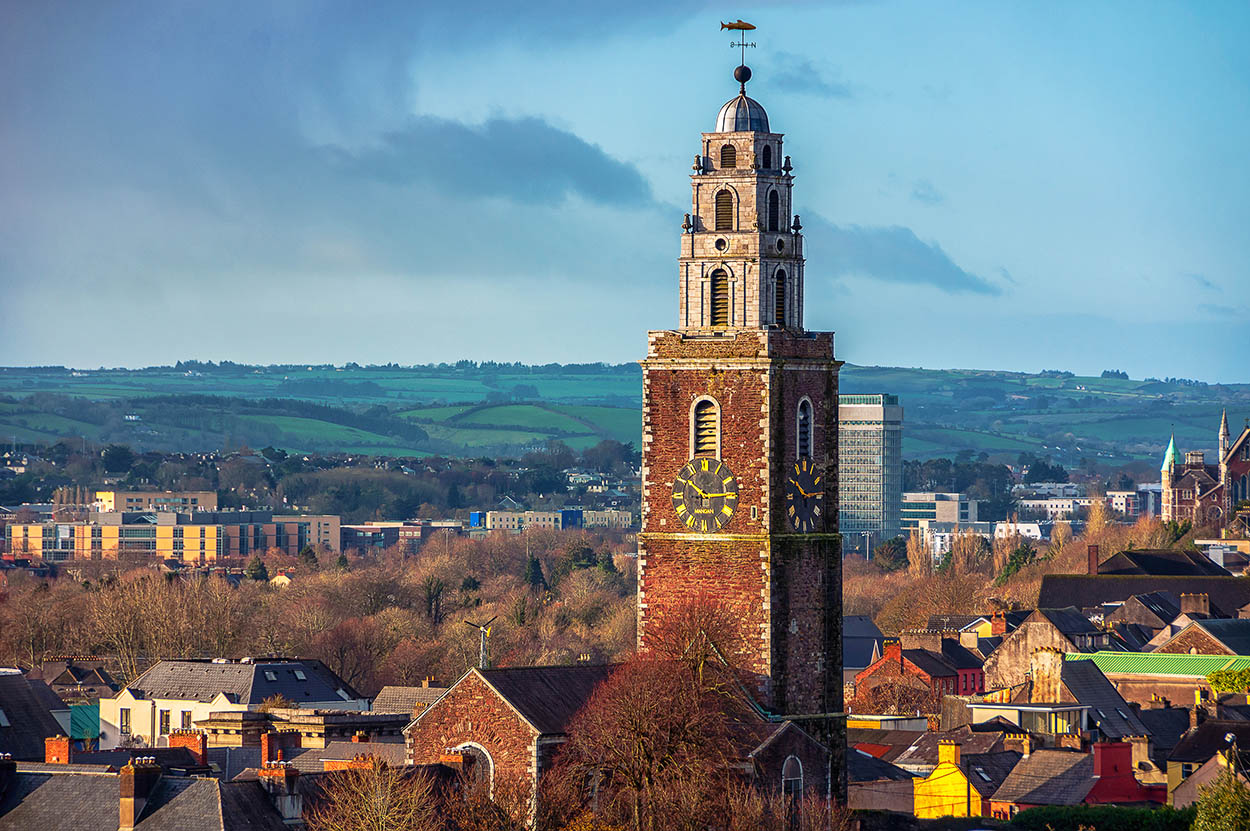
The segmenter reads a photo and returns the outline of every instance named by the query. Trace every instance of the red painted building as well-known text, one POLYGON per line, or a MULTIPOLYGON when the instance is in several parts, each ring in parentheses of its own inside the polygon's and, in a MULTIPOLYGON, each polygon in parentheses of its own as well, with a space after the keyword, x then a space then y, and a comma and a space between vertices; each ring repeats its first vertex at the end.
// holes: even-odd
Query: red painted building
POLYGON ((1022 758, 991 798, 991 813, 995 818, 1008 819, 1023 809, 1048 805, 1167 803, 1167 785, 1143 785, 1135 777, 1130 744, 1121 742, 1094 743, 1092 753, 1069 750, 1049 749, 1037 750, 1022 758))

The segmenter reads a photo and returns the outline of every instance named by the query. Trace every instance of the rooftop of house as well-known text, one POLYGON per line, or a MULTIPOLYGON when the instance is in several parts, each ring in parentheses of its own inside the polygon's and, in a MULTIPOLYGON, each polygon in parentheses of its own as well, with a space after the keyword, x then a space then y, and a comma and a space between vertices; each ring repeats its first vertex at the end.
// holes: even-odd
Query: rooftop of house
POLYGON ((389 685, 383 687, 373 701, 372 710, 376 712, 401 713, 412 715, 419 706, 423 708, 434 702, 446 692, 448 688, 432 686, 399 686, 389 685))
POLYGON ((41 760, 45 758, 44 739, 61 734, 63 730, 53 715, 46 700, 18 670, 0 668, 0 753, 7 753, 17 760, 41 760))
POLYGON ((338 701, 351 701, 360 698, 359 694, 318 660, 263 659, 254 661, 227 662, 190 660, 161 661, 142 674, 125 688, 137 697, 211 702, 218 694, 224 694, 233 702, 256 706, 272 696, 282 696, 297 706, 338 701))
POLYGON ((1150 730, 1096 665, 1089 661, 1070 661, 1064 660, 1061 671, 1061 682, 1079 703, 1090 707, 1090 717, 1105 736, 1118 739, 1134 736, 1149 736, 1150 730))
POLYGON ((1104 632, 1076 608, 1072 606, 1057 608, 1037 608, 1035 615, 1043 618, 1050 622, 1059 632, 1068 637, 1099 635, 1104 632))
POLYGON ((1213 614, 1218 610, 1235 610, 1250 602, 1250 580, 1232 576, 1140 575, 1115 575, 1049 574, 1043 576, 1037 605, 1044 607, 1074 606, 1078 608, 1092 608, 1108 602, 1123 601, 1134 595, 1160 591, 1168 591, 1178 596, 1183 593, 1207 594, 1213 614))
POLYGON ((364 742, 337 741, 329 743, 323 748, 296 749, 285 752, 285 760, 304 773, 312 773, 325 771, 325 761, 347 761, 361 755, 373 756, 393 767, 401 767, 407 764, 407 749, 403 742, 386 742, 372 741, 364 742))
POLYGON ((1250 655, 1250 619, 1207 619, 1194 621, 1190 626, 1199 628, 1221 644, 1233 655, 1250 655))
POLYGON ((1200 764, 1208 760, 1219 751, 1229 748, 1230 744, 1227 737, 1231 734, 1240 748, 1250 748, 1250 722, 1209 719, 1188 731, 1177 743, 1168 757, 1169 762, 1195 763, 1200 764))
POLYGON ((618 665, 569 665, 565 666, 528 667, 476 670, 499 694, 542 734, 563 734, 575 714, 586 704, 597 685, 608 678, 618 665))
POLYGON ((1019 761, 1007 775, 993 796, 993 801, 1038 805, 1074 805, 1082 803, 1095 783, 1093 772, 1094 767, 1092 754, 1071 750, 1039 749, 1019 761))
MULTIPOLYGON (((33 828, 72 828, 76 831, 118 831, 120 804, 119 778, 116 774, 27 772, 20 770, 0 800, 0 831, 28 831, 33 828)), ((208 778, 183 778, 163 777, 157 782, 136 826, 136 831, 225 831, 229 829, 246 829, 250 831, 280 831, 287 827, 258 782, 230 783, 208 778)))
POLYGON ((852 747, 847 751, 846 758, 847 777, 850 782, 868 782, 885 780, 908 781, 916 778, 916 774, 911 773, 870 754, 852 747))
POLYGON ((959 742, 962 755, 990 754, 1004 749, 1005 733, 976 731, 966 725, 954 730, 942 732, 927 732, 920 735, 911 746, 892 760, 894 764, 911 768, 930 768, 938 764, 939 753, 938 751, 939 741, 950 740, 959 742))
POLYGON ((1020 752, 1008 750, 1000 750, 985 753, 961 755, 960 767, 964 772, 969 782, 983 798, 989 798, 993 796, 1022 758, 1020 752))
POLYGON ((1129 675, 1203 678, 1213 672, 1220 670, 1236 671, 1250 668, 1250 656, 1223 656, 1154 652, 1148 653, 1101 651, 1090 653, 1068 653, 1065 657, 1065 663, 1087 661, 1096 664, 1105 675, 1129 675))
POLYGON ((1143 576, 1231 576, 1230 572, 1218 565, 1201 553, 1193 550, 1154 549, 1120 551, 1098 565, 1098 575, 1143 576))

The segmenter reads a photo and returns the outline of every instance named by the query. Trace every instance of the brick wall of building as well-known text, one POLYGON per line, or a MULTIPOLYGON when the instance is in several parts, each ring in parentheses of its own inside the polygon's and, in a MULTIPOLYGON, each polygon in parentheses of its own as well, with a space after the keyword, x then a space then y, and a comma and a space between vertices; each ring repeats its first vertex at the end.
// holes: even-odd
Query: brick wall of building
POLYGON ((437 764, 447 750, 468 743, 484 748, 494 764, 495 782, 526 782, 531 789, 535 785, 534 749, 537 733, 512 710, 475 672, 460 681, 457 685, 422 714, 405 734, 410 761, 414 764, 437 764))

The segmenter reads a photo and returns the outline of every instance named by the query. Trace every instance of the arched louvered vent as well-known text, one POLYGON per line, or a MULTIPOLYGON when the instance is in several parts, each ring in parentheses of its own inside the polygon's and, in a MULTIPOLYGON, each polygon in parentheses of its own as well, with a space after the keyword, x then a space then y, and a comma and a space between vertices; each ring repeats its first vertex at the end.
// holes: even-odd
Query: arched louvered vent
POLYGON ((693 427, 694 437, 694 456, 716 456, 718 449, 719 425, 719 414, 717 405, 714 401, 705 399, 697 403, 694 410, 694 423, 693 427))
POLYGON ((779 196, 777 190, 771 190, 768 196, 768 202, 767 229, 771 232, 778 232, 780 229, 780 215, 779 196))
POLYGON ((779 269, 776 273, 775 282, 774 301, 775 299, 774 320, 775 324, 779 326, 785 326, 786 322, 786 273, 784 269, 779 269))
POLYGON ((810 402, 805 399, 799 404, 797 423, 797 456, 802 459, 811 457, 812 439, 812 410, 810 402))
POLYGON ((728 190, 721 190, 715 195, 715 229, 719 231, 728 231, 733 230, 734 207, 733 194, 728 190))
POLYGON ((762 169, 772 169, 772 155, 771 146, 765 145, 762 152, 762 169))
POLYGON ((730 309, 729 294, 729 281, 727 273, 722 269, 716 269, 711 275, 711 325, 720 327, 729 326, 730 309))
POLYGON ((737 168, 736 152, 736 148, 731 145, 724 145, 720 150, 720 168, 725 169, 737 168))

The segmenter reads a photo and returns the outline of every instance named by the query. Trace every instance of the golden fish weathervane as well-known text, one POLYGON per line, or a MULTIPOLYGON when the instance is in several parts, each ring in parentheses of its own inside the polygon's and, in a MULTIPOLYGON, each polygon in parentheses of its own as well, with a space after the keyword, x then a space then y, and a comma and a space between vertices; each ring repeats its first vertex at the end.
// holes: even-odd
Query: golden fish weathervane
POLYGON ((735 30, 746 31, 755 30, 755 26, 746 22, 739 18, 737 21, 728 23, 721 22, 721 30, 735 30))

